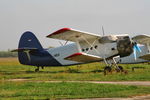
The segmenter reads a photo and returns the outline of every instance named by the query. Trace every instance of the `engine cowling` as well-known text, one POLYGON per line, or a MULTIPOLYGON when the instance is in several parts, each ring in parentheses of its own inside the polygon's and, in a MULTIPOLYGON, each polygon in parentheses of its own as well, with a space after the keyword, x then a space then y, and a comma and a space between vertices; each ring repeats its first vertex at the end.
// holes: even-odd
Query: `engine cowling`
POLYGON ((122 37, 118 37, 117 42, 117 49, 120 56, 121 57, 129 56, 132 52, 133 54, 133 46, 134 46, 132 41, 129 36, 124 36, 122 37))

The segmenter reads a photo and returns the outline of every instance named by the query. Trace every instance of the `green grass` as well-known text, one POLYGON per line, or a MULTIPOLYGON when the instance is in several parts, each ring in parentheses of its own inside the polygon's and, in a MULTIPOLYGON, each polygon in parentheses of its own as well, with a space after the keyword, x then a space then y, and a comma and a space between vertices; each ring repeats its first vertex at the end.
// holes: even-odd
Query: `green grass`
POLYGON ((40 72, 34 72, 34 69, 37 67, 31 66, 20 65, 16 58, 11 58, 9 59, 0 59, 0 80, 4 80, 20 78, 32 80, 59 80, 63 81, 67 80, 74 81, 96 81, 138 81, 150 81, 150 65, 145 63, 146 64, 126 64, 122 65, 128 72, 128 74, 124 75, 126 74, 116 73, 114 72, 111 74, 104 76, 102 71, 103 71, 104 64, 102 63, 98 63, 84 64, 79 67, 75 66, 63 67, 45 67, 45 69, 40 69, 40 72), (135 72, 132 72, 132 67, 143 67, 146 69, 135 69, 135 72))
POLYGON ((35 67, 33 66, 27 66, 19 64, 18 60, 15 58, 0 58, 0 99, 16 100, 16 99, 20 100, 21 99, 49 99, 70 98, 91 98, 112 97, 128 97, 138 95, 150 94, 150 87, 138 86, 117 85, 86 83, 66 83, 65 81, 150 81, 150 65, 146 63, 144 64, 126 64, 122 66, 128 71, 128 74, 124 74, 118 73, 112 72, 114 73, 104 76, 103 73, 103 67, 106 66, 102 63, 98 63, 84 64, 79 67, 75 66, 63 67, 47 67, 44 69, 40 69, 40 72, 34 72, 35 67), (11 79, 28 79, 28 81, 15 82, 9 81, 7 81, 11 79), (46 83, 47 79, 49 81, 63 81, 65 82, 59 83, 46 83), (132 72, 132 67, 143 67, 146 69, 135 69, 135 72, 132 72), (33 82, 28 82, 31 81, 33 82))
POLYGON ((134 95, 138 95, 149 94, 150 92, 150 87, 133 86, 121 85, 100 84, 84 83, 64 83, 66 82, 59 83, 55 83, 37 82, 1 82, 0 85, 0 90, 1 90, 0 94, 0 98, 3 99, 19 99, 17 100, 24 99, 47 99, 70 98, 93 98, 112 97, 129 97, 134 95))

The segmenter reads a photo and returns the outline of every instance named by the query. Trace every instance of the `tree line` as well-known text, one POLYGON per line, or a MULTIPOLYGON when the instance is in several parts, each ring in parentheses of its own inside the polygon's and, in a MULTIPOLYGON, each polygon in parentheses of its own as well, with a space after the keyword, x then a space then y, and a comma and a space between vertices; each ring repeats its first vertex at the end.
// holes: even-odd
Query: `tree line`
POLYGON ((17 57, 18 55, 18 53, 16 52, 12 52, 8 50, 9 51, 0 51, 0 57, 17 57))

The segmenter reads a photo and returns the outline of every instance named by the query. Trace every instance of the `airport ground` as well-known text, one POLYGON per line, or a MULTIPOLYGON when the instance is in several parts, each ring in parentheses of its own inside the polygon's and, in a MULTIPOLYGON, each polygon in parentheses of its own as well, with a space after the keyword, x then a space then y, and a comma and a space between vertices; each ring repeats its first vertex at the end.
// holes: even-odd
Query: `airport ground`
MULTIPOLYGON (((103 71, 103 67, 106 66, 102 63, 97 63, 85 64, 80 66, 58 67, 47 67, 43 69, 40 69, 40 72, 34 72, 35 67, 31 66, 26 66, 19 64, 17 58, 0 58, 0 97, 2 99, 7 99, 11 100, 18 99, 18 100, 23 99, 47 99, 45 100, 52 99, 69 99, 102 98, 129 98, 137 96, 149 95, 150 93, 150 66, 148 63, 136 64, 128 64, 122 65, 127 72, 126 74, 113 72, 108 74, 109 75, 104 76, 103 71), (133 71, 132 70, 133 67, 138 68, 133 71), (127 83, 125 84, 119 84, 121 83, 127 83), (96 84, 96 83, 100 83, 101 84, 96 84)), ((147 100, 150 99, 149 97, 147 100)))

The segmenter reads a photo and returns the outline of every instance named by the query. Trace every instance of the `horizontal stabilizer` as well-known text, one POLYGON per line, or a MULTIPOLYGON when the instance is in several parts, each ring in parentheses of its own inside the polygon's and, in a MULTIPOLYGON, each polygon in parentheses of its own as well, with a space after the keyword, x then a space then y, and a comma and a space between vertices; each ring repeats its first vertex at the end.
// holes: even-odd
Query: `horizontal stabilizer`
POLYGON ((77 53, 73 54, 65 58, 67 60, 75 61, 80 62, 91 62, 96 61, 103 60, 103 59, 97 56, 84 53, 77 53))
POLYGON ((138 57, 145 60, 150 60, 150 54, 147 54, 145 55, 138 57))
POLYGON ((37 51, 39 49, 35 48, 20 48, 16 49, 10 51, 12 52, 19 52, 32 51, 37 51))

